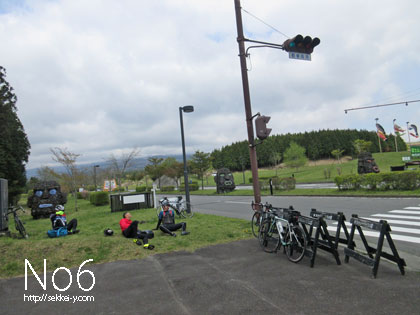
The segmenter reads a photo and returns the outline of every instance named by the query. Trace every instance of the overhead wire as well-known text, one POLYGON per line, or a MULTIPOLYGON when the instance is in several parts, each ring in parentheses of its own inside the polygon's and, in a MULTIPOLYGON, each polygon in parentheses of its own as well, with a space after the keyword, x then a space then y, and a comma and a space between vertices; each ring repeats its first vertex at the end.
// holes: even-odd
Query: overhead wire
POLYGON ((243 8, 241 8, 242 10, 243 11, 252 17, 256 19, 264 24, 273 30, 279 33, 289 39, 290 37, 277 29, 260 18, 251 13, 243 8))

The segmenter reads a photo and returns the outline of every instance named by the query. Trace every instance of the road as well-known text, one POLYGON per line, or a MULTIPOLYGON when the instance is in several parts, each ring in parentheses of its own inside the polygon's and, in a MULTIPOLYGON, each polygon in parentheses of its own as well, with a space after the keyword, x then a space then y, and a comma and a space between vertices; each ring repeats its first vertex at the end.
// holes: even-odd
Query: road
MULTIPOLYGON (((296 189, 322 189, 320 188, 327 189, 337 189, 337 187, 335 183, 302 183, 300 184, 296 184, 296 189)), ((253 187, 249 185, 239 185, 234 189, 239 190, 252 190, 253 187)), ((207 190, 216 189, 216 187, 214 186, 205 186, 204 189, 207 190)))
MULTIPOLYGON (((398 250, 403 258, 412 258, 411 261, 418 265, 417 269, 420 270, 420 198, 389 198, 333 197, 271 196, 263 197, 263 203, 267 202, 277 207, 288 207, 290 204, 304 215, 309 215, 311 208, 321 211, 334 213, 343 212, 346 218, 348 222, 353 213, 359 215, 357 216, 379 221, 380 219, 387 220, 391 226, 392 232, 391 234, 398 250)), ((191 199, 194 211, 202 213, 245 219, 250 219, 252 214, 250 205, 253 199, 253 196, 199 196, 193 195, 191 199)), ((378 239, 374 231, 364 230, 369 242, 377 245, 378 239)), ((336 227, 332 222, 329 225, 329 231, 336 231, 336 227)), ((385 247, 387 243, 385 240, 385 247)))

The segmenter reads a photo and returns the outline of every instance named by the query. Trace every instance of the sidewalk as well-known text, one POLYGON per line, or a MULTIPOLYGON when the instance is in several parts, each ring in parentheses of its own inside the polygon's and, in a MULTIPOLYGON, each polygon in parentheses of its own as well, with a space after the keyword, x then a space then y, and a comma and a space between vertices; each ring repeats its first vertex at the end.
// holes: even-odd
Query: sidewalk
MULTIPOLYGON (((47 274, 47 291, 43 291, 34 277, 28 277, 28 288, 26 292, 24 277, 0 280, 0 314, 195 314, 395 314, 415 314, 420 308, 420 273, 407 270, 405 276, 401 275, 396 265, 381 260, 377 278, 371 278, 371 268, 352 259, 345 265, 342 250, 339 251, 342 265, 337 265, 332 255, 318 250, 314 268, 309 268, 309 259, 305 257, 299 264, 292 264, 283 253, 268 254, 260 250, 257 240, 253 239, 208 247, 192 253, 186 252, 177 252, 151 256, 143 260, 122 261, 96 265, 86 264, 83 270, 90 270, 95 274, 96 283, 91 291, 85 292, 79 289, 76 280, 77 268, 71 270, 73 281, 66 293, 55 290, 51 282, 52 273, 47 274), (51 296, 58 294, 73 296, 94 296, 94 302, 35 302, 24 301, 24 295, 41 295, 45 293, 51 296)), ((62 270, 55 275, 55 283, 60 288, 65 288, 69 282, 69 275, 62 270)), ((87 288, 92 284, 91 277, 86 274, 81 276, 81 286, 87 288)))

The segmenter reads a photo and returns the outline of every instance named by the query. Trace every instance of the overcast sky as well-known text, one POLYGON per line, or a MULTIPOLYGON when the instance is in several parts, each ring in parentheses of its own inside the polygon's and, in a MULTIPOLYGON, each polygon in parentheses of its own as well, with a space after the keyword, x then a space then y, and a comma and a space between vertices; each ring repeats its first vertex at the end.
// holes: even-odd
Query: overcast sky
MULTIPOLYGON (((233 142, 247 139, 234 6, 234 0, 0 0, 0 65, 6 68, 8 81, 13 87, 18 98, 18 113, 31 143, 31 153, 27 169, 53 164, 49 147, 61 147, 80 154, 79 162, 93 163, 138 147, 142 156, 181 153, 179 106, 194 105, 195 111, 184 115, 187 152, 192 153, 197 150, 208 152, 233 142)), ((408 120, 420 127, 420 103, 354 111, 345 114, 344 109, 385 103, 420 99, 420 17, 420 0, 327 1, 255 0, 241 0, 242 7, 275 28, 270 28, 246 12, 242 12, 246 38, 282 44, 288 38, 300 34, 320 37, 322 43, 315 49, 310 62, 289 59, 285 51, 273 49, 251 49, 248 63, 252 110, 271 117, 272 135, 324 129, 349 128, 375 130, 375 117, 390 134, 394 118, 404 129, 408 120)))

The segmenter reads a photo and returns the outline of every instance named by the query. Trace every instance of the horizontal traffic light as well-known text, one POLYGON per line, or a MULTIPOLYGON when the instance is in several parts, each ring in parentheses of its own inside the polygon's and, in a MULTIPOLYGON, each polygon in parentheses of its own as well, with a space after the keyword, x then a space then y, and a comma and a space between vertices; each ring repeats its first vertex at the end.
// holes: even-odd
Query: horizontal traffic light
POLYGON ((294 37, 294 38, 286 40, 283 44, 283 49, 288 52, 294 52, 310 54, 313 52, 314 47, 315 47, 320 44, 320 39, 316 37, 312 39, 310 36, 303 37, 303 36, 299 34, 294 37))

